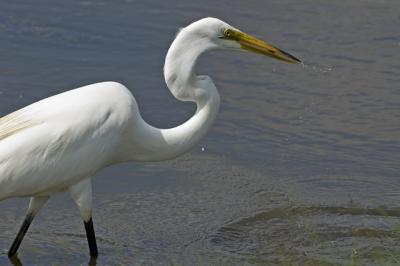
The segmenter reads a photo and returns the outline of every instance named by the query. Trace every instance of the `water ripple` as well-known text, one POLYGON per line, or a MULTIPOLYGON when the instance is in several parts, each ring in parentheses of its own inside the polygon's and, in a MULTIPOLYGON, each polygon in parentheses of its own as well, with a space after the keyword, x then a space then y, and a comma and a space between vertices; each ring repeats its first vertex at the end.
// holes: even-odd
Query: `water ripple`
POLYGON ((350 242, 353 249, 360 253, 366 252, 366 240, 370 243, 368 249, 385 247, 386 251, 377 251, 371 254, 371 259, 364 258, 363 262, 371 262, 377 259, 387 256, 387 252, 394 254, 392 261, 399 259, 396 255, 399 248, 391 246, 395 243, 400 244, 400 233, 396 224, 400 223, 400 210, 396 209, 329 206, 306 206, 302 207, 285 207, 259 213, 230 222, 219 228, 214 235, 209 238, 210 244, 225 254, 242 257, 257 259, 257 261, 271 262, 275 259, 280 262, 288 261, 305 263, 309 263, 313 261, 312 257, 316 255, 323 263, 340 263, 346 260, 351 260, 351 254, 342 251, 350 242), (371 220, 380 219, 382 224, 378 225, 371 220), (329 246, 329 251, 325 250, 324 246, 329 246), (281 256, 278 260, 275 256, 281 256), (310 258, 309 254, 314 254, 310 258))

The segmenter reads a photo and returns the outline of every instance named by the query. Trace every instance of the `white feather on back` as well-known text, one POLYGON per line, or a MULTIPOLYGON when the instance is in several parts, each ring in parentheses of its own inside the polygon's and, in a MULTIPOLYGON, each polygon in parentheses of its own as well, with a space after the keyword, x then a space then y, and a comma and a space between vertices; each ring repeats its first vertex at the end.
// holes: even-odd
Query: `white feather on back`
POLYGON ((27 116, 24 115, 25 111, 25 107, 24 109, 19 110, 0 118, 0 141, 21 131, 35 125, 35 123, 32 119, 27 116))

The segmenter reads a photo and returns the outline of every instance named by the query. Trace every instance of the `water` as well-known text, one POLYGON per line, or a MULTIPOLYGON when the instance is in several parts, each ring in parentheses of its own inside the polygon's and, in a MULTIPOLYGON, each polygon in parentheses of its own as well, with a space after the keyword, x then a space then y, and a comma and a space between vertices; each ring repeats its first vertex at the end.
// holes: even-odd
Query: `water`
MULTIPOLYGON (((305 65, 289 65, 260 56, 242 53, 216 52, 203 56, 197 71, 212 76, 222 95, 221 111, 215 125, 204 140, 189 153, 175 160, 160 163, 124 164, 103 170, 94 181, 94 220, 100 251, 97 265, 248 265, 333 264, 356 265, 377 264, 394 265, 400 263, 400 184, 398 163, 400 158, 399 120, 400 58, 399 2, 394 0, 310 1, 205 1, 201 2, 174 1, 67 1, 56 3, 46 0, 32 2, 24 0, 0 4, 0 114, 5 114, 42 98, 82 85, 107 80, 121 81, 133 91, 146 121, 158 127, 174 127, 190 117, 195 108, 192 104, 177 102, 165 87, 161 72, 165 54, 178 29, 201 17, 216 16, 249 33, 260 37, 302 59, 305 65)), ((39 214, 22 244, 19 258, 24 265, 84 265, 88 263, 86 238, 78 212, 65 194, 53 198, 39 214)), ((10 264, 6 252, 23 220, 27 199, 11 199, 0 203, 0 265, 10 264)))

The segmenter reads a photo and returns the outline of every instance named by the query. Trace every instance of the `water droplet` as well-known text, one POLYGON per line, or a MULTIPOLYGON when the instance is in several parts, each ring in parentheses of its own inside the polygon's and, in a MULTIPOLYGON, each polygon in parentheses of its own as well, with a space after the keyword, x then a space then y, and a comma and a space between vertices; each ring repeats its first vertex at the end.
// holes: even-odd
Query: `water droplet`
POLYGON ((316 73, 325 74, 333 70, 333 68, 329 66, 320 66, 309 64, 307 64, 303 62, 301 64, 303 68, 312 70, 312 71, 316 73))

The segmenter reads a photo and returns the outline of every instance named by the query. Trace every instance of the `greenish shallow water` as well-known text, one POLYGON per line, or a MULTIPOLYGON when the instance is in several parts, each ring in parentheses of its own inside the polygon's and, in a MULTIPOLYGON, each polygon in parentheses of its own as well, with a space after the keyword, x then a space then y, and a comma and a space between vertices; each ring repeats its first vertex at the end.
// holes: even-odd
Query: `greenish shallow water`
MULTIPOLYGON (((162 68, 165 54, 178 29, 201 17, 215 16, 249 33, 262 38, 302 59, 306 65, 295 66, 244 53, 217 52, 206 55, 200 61, 198 73, 211 75, 220 91, 222 99, 220 115, 209 135, 188 154, 175 160, 148 164, 124 164, 103 170, 94 181, 94 220, 100 253, 97 265, 368 265, 400 265, 400 184, 398 163, 400 158, 399 120, 400 86, 400 2, 387 0, 315 1, 201 1, 71 1, 59 2, 43 1, 16 1, 0 5, 0 116, 42 98, 79 86, 105 80, 119 81, 131 89, 138 101, 145 120, 159 127, 172 127, 188 119, 194 112, 193 104, 176 102, 163 83, 162 68)), ((51 200, 36 218, 20 249, 20 260, 25 265, 84 265, 88 263, 86 236, 78 212, 65 194, 51 200)), ((11 199, 0 203, 0 265, 10 264, 6 252, 23 220, 27 199, 11 199)))

